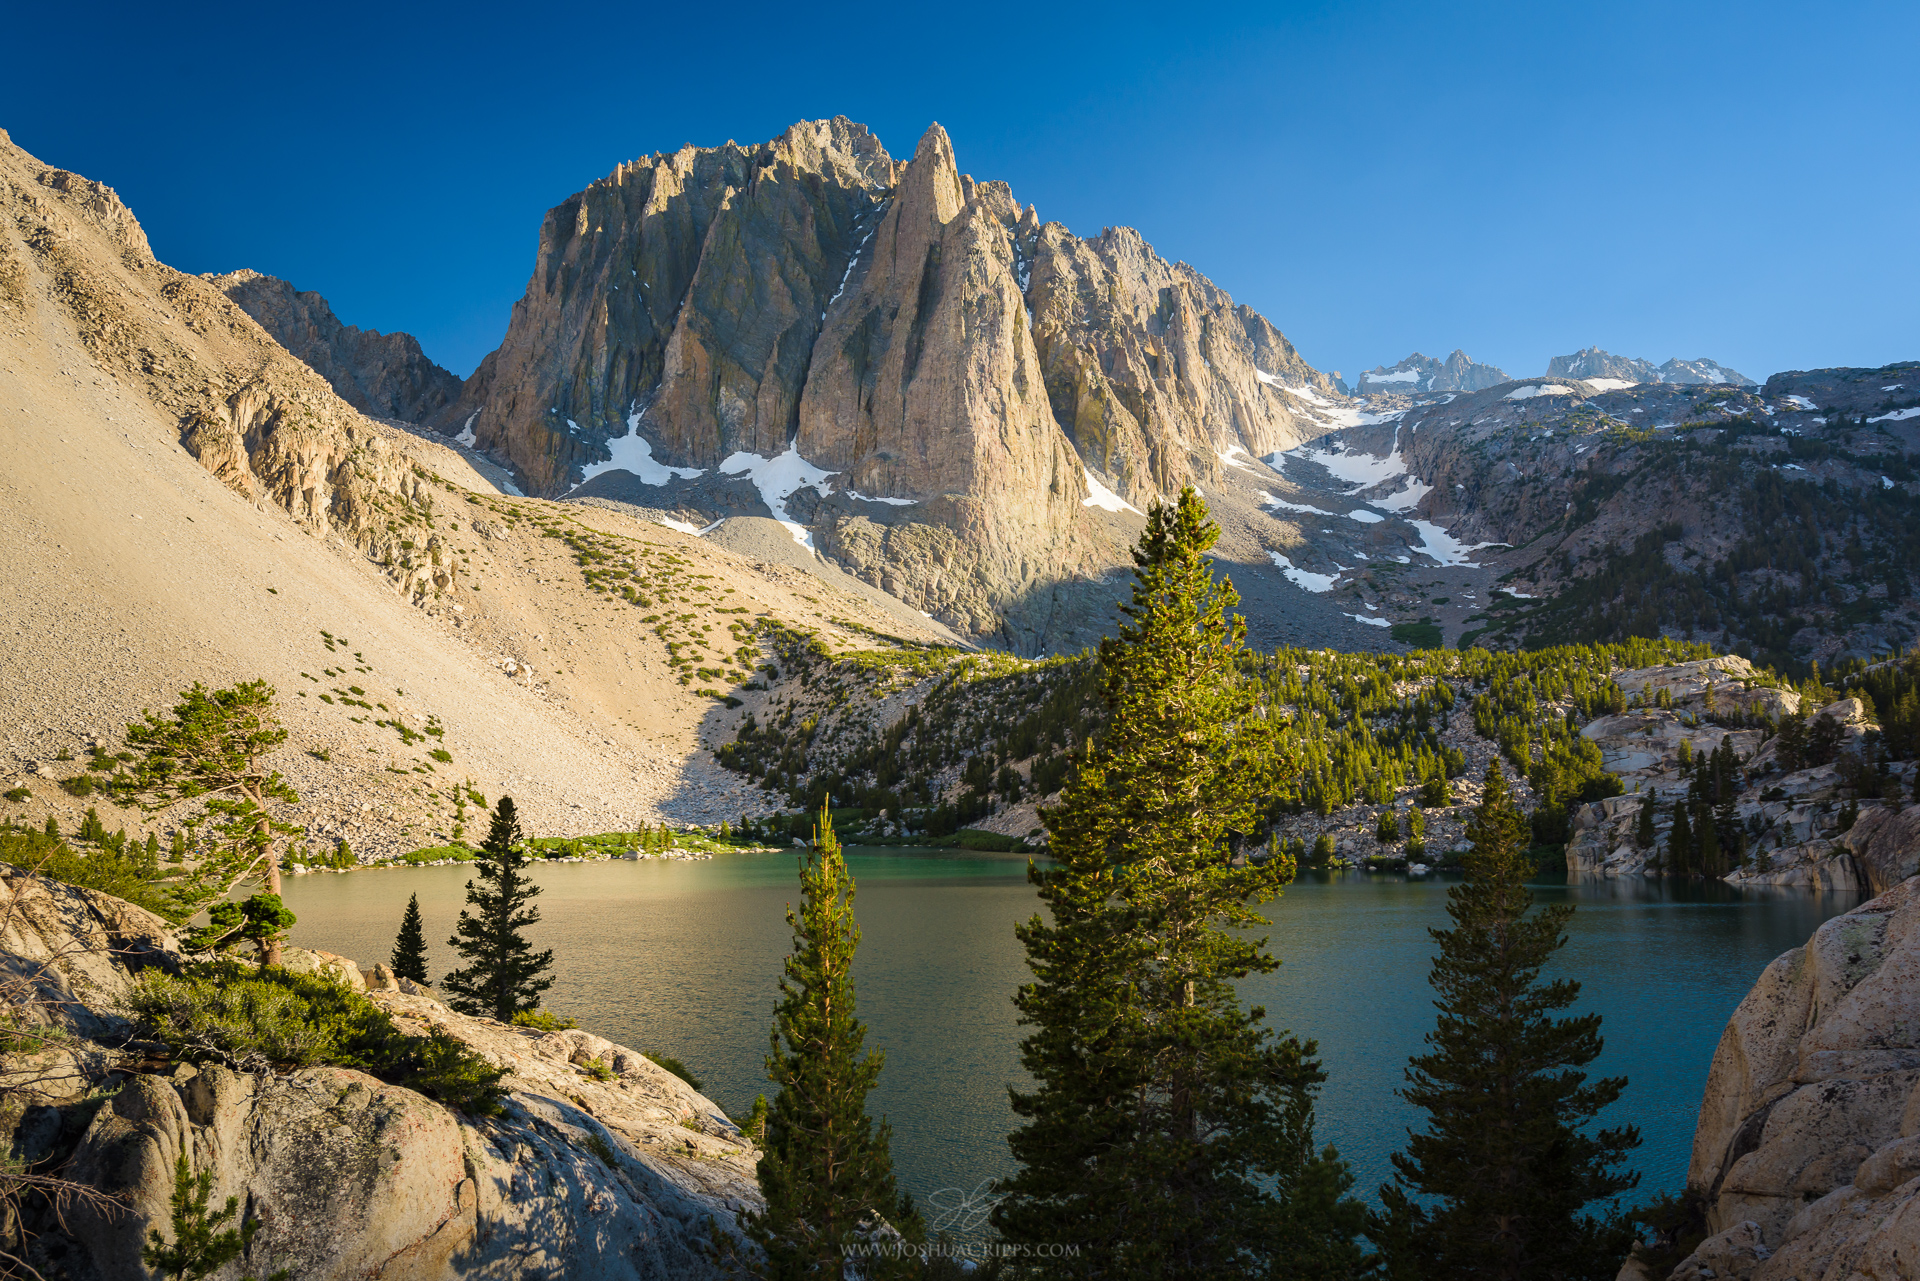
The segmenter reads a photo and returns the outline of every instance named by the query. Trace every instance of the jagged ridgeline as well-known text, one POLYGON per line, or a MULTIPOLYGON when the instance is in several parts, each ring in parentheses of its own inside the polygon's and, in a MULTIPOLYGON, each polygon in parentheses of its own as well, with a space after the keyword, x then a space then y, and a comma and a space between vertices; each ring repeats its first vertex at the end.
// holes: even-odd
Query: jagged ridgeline
MULTIPOLYGON (((879 650, 833 656, 804 634, 787 632, 776 639, 785 678, 765 707, 716 753, 721 763, 784 795, 799 814, 757 824, 800 836, 822 802, 831 804, 848 839, 933 841, 1057 792, 1078 755, 1102 730, 1099 664, 1091 654, 1036 661, 939 649, 879 650)), ((1303 813, 1324 817, 1352 805, 1388 805, 1404 792, 1468 773, 1464 734, 1496 746, 1531 783, 1541 837, 1563 841, 1569 807, 1620 791, 1603 769, 1599 748, 1578 734, 1586 720, 1627 707, 1612 673, 1708 657, 1706 646, 1670 641, 1635 641, 1518 652, 1429 650, 1403 655, 1288 649, 1246 658, 1246 676, 1262 684, 1267 707, 1286 721, 1280 742, 1295 767, 1270 801, 1267 823, 1303 813)), ((1003 835, 1038 835, 1032 825, 1003 835)))

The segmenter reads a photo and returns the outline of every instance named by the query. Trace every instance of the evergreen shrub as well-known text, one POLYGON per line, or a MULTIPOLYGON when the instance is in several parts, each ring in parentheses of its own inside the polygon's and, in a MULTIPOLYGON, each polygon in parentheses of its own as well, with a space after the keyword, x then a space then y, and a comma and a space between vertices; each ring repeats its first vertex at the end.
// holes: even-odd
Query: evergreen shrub
POLYGON ((504 1073, 442 1031, 425 1037, 405 1035, 378 1005, 345 984, 324 976, 299 974, 275 966, 257 969, 230 960, 193 964, 180 976, 149 972, 137 979, 125 999, 126 1012, 136 1020, 137 1036, 158 1043, 183 1062, 221 1062, 240 1070, 329 1064, 362 1070, 389 1082, 429 1094, 458 1109, 480 1115, 497 1114, 503 1093, 498 1084, 504 1073))

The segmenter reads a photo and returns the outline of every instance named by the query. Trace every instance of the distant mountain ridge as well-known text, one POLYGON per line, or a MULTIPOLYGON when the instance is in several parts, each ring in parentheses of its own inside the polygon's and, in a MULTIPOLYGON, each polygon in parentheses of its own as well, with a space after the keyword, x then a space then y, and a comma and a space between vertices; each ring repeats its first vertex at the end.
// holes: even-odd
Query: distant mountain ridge
POLYGON ((1617 356, 1596 347, 1589 347, 1572 354, 1552 358, 1544 375, 1588 380, 1601 379, 1637 384, 1662 383, 1685 385, 1705 384, 1757 388, 1758 382, 1711 359, 1682 360, 1674 357, 1658 367, 1643 359, 1617 356))
POLYGON ((1443 362, 1416 352, 1391 367, 1379 366, 1360 375, 1355 385, 1356 393, 1387 392, 1405 392, 1476 391, 1511 380, 1508 374, 1496 367, 1475 362, 1460 349, 1455 349, 1443 362))

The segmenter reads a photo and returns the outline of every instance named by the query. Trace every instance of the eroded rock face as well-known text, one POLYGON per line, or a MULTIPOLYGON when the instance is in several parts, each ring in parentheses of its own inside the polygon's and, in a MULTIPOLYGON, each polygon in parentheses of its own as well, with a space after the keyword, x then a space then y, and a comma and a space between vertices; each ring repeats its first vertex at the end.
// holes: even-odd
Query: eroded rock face
POLYGON ((1815 1277, 1907 1277, 1920 1261, 1920 880, 1910 880, 1820 927, 1805 947, 1789 952, 1771 964, 1735 1013, 1716 1051, 1703 1099, 1687 1182, 1708 1199, 1709 1240, 1672 1276, 1765 1281, 1815 1277))
MULTIPOLYGON (((713 1103, 640 1054, 579 1029, 546 1033, 456 1014, 416 986, 381 977, 369 994, 408 1033, 446 1032, 508 1072, 505 1114, 477 1119, 358 1071, 333 1066, 247 1076, 217 1065, 181 1065, 159 1076, 114 1049, 127 1030, 113 1010, 138 967, 180 963, 162 924, 110 896, 16 875, 2 882, 14 908, 3 940, 9 972, 52 971, 48 998, 85 1011, 63 1017, 79 1033, 58 1064, 11 1055, 6 1065, 10 1104, 25 1073, 53 1084, 31 1101, 59 1105, 98 1091, 110 1096, 88 1121, 64 1173, 121 1201, 116 1214, 78 1206, 35 1247, 73 1281, 110 1281, 147 1275, 139 1255, 150 1228, 168 1232, 176 1157, 213 1174, 212 1205, 234 1196, 261 1228, 245 1257, 216 1275, 223 1281, 287 1268, 301 1280, 574 1277, 627 1281, 718 1276, 705 1252, 712 1224, 733 1232, 740 1211, 759 1207, 752 1145, 713 1103)), ((61 1128, 53 1107, 9 1107, 4 1118, 14 1149, 35 1157, 61 1128)), ((333 954, 288 948, 291 967, 365 985, 356 965, 333 954)))
POLYGON ((233 300, 280 344, 324 378, 348 405, 373 416, 421 423, 447 407, 458 397, 462 380, 428 359, 413 335, 398 332, 386 334, 343 324, 318 292, 297 290, 285 280, 244 269, 224 274, 203 276, 233 300))

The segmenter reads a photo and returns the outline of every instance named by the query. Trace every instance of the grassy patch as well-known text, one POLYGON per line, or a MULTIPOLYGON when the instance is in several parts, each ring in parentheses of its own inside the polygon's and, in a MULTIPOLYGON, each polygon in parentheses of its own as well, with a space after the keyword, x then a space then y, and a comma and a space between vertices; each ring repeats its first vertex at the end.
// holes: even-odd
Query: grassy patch
POLYGON ((1007 852, 1023 850, 1026 846, 1022 838, 993 832, 970 829, 963 829, 954 833, 950 840, 953 845, 964 849, 1007 852))
POLYGON ((402 861, 410 865, 419 865, 449 860, 464 862, 472 861, 475 856, 475 850, 463 844, 456 843, 443 846, 425 848, 409 852, 402 856, 402 861))

